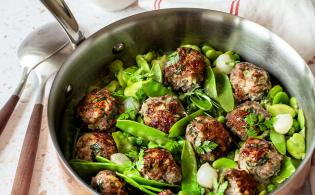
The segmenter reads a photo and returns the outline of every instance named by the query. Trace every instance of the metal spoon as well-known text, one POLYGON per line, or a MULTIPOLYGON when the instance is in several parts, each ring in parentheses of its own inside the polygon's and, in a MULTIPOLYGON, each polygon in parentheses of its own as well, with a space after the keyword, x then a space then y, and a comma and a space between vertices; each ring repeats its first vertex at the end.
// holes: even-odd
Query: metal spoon
POLYGON ((19 82, 15 90, 7 102, 0 111, 0 137, 19 99, 22 92, 27 79, 31 71, 35 68, 40 64, 48 59, 66 46, 69 42, 67 36, 60 27, 57 23, 51 23, 41 27, 34 31, 25 38, 22 43, 18 49, 18 56, 20 63, 22 67, 22 74, 19 82))

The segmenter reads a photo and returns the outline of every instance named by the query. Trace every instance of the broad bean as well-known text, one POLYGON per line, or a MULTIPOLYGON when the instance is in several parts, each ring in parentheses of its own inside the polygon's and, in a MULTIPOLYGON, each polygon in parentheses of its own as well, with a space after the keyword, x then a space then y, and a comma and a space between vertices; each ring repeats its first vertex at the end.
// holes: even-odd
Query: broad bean
POLYGON ((281 104, 279 103, 284 104, 288 104, 289 102, 289 95, 288 97, 287 93, 283 92, 278 92, 274 97, 272 103, 273 104, 281 104))
POLYGON ((280 172, 279 172, 277 176, 274 176, 271 180, 272 182, 276 184, 280 184, 282 183, 294 173, 296 169, 292 162, 290 158, 286 157, 285 157, 282 163, 280 172))
POLYGON ((283 88, 279 85, 275 85, 273 88, 272 87, 268 93, 268 97, 272 99, 273 99, 275 95, 279 92, 282 92, 283 90, 283 88))
POLYGON ((303 159, 305 155, 305 139, 302 135, 298 133, 294 133, 287 141, 286 144, 287 150, 290 155, 297 159, 303 159))
POLYGON ((270 132, 270 139, 280 154, 285 155, 286 153, 286 147, 285 136, 276 132, 276 131, 272 129, 270 132))
POLYGON ((281 114, 289 114, 294 118, 296 114, 295 110, 289 106, 284 104, 273 104, 275 105, 271 105, 267 107, 267 111, 273 116, 275 116, 281 114))

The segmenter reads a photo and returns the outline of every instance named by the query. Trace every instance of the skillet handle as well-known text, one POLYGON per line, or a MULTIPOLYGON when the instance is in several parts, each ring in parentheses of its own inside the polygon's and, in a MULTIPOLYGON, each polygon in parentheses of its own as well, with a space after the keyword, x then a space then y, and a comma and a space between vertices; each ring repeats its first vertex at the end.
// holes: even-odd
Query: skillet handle
POLYGON ((41 0, 41 1, 44 5, 51 13, 57 20, 66 32, 68 36, 74 47, 78 46, 81 42, 85 40, 85 38, 81 31, 77 22, 72 13, 67 5, 64 1, 65 0, 41 0))

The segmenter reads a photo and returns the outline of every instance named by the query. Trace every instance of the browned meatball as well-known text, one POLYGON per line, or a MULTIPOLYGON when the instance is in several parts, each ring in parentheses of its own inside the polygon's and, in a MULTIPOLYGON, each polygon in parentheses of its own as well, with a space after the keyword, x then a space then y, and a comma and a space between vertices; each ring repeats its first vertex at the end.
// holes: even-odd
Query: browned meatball
MULTIPOLYGON (((231 112, 227 114, 226 118, 227 120, 226 124, 231 130, 234 134, 238 136, 241 140, 245 141, 248 138, 246 126, 247 124, 244 119, 247 115, 251 113, 255 113, 257 115, 261 115, 265 117, 263 118, 268 118, 270 117, 268 112, 258 103, 254 101, 246 101, 245 103, 241 104, 232 111, 231 112)), ((260 129, 255 129, 258 134, 259 130, 260 129)))
POLYGON ((200 116, 193 119, 186 129, 186 139, 191 143, 194 148, 196 152, 201 158, 201 159, 209 162, 213 161, 217 158, 227 154, 229 148, 232 140, 228 132, 221 123, 220 123, 215 119, 210 116, 200 116))
POLYGON ((145 177, 158 181, 163 181, 171 184, 178 183, 180 182, 182 177, 181 174, 181 170, 179 166, 177 165, 172 156, 169 152, 163 149, 159 149, 155 148, 156 149, 149 149, 145 150, 143 169, 142 167, 141 172, 145 177))
POLYGON ((164 190, 158 193, 158 195, 175 195, 172 191, 167 189, 168 190, 164 190))
POLYGON ((256 180, 260 181, 260 182, 264 183, 268 182, 269 178, 275 175, 280 171, 281 163, 283 159, 282 155, 276 150, 272 143, 262 139, 254 138, 249 138, 241 148, 240 151, 238 164, 240 169, 246 170, 254 176, 256 180))
POLYGON ((204 79, 204 74, 206 65, 205 58, 202 53, 196 50, 190 48, 182 47, 178 48, 177 52, 173 54, 174 56, 167 63, 164 69, 164 79, 166 83, 171 85, 174 90, 181 90, 185 92, 190 91, 200 86, 204 79))
POLYGON ((246 62, 241 62, 236 65, 232 70, 230 74, 230 80, 234 91, 234 95, 236 99, 236 100, 241 101, 250 99, 251 100, 261 100, 264 95, 265 94, 266 94, 271 87, 271 84, 268 72, 261 68, 253 64, 246 62))
POLYGON ((225 179, 229 182, 229 185, 225 192, 226 195, 255 195, 257 191, 256 186, 257 188, 257 183, 251 175, 249 174, 244 170, 235 169, 231 169, 227 171, 224 174, 225 179))
POLYGON ((75 148, 76 158, 84 160, 88 160, 91 161, 97 156, 102 156, 109 159, 112 154, 117 153, 117 150, 116 145, 111 135, 104 133, 96 132, 92 132, 94 133, 86 133, 79 138, 76 144, 75 148))
POLYGON ((167 96, 155 97, 151 97, 146 100, 142 105, 140 112, 143 117, 144 123, 149 126, 159 129, 167 133, 168 133, 172 125, 181 118, 185 116, 185 111, 181 103, 176 96, 172 96, 166 95, 167 96))
POLYGON ((119 109, 118 100, 114 97, 113 97, 107 89, 104 88, 100 90, 95 90, 85 96, 80 102, 77 109, 78 114, 86 125, 87 125, 89 129, 100 131, 109 131, 111 127, 113 127, 116 121, 115 117, 118 113, 118 107, 119 109))
POLYGON ((125 195, 129 194, 128 191, 129 191, 127 185, 126 187, 126 183, 113 172, 108 170, 102 170, 104 171, 100 171, 96 176, 92 178, 91 182, 91 186, 99 191, 104 195, 125 195))

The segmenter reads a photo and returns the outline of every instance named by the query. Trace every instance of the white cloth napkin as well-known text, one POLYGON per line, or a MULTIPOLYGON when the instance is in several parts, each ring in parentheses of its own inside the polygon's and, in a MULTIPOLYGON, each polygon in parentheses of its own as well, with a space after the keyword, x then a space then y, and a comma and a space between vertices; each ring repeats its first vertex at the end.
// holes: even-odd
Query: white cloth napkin
MULTIPOLYGON (((195 8, 202 8, 220 11, 243 17, 264 26, 288 42, 304 59, 311 67, 315 72, 315 0, 276 0, 278 1, 272 0, 138 0, 139 6, 147 10, 156 10, 166 8, 182 8, 186 7, 195 8)), ((314 158, 312 167, 310 173, 310 180, 312 193, 315 195, 315 158, 314 158)))

